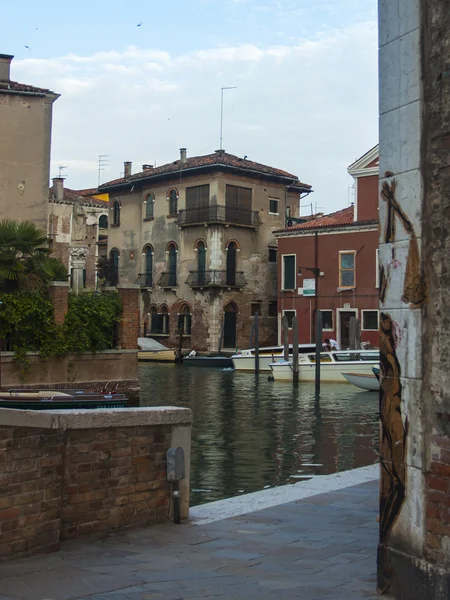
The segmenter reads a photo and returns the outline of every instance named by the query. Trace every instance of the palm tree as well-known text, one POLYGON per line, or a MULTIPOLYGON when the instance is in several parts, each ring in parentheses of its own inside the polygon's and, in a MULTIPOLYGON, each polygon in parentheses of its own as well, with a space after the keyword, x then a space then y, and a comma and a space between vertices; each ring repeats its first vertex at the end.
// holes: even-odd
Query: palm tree
POLYGON ((48 247, 48 240, 45 232, 37 228, 33 222, 29 221, 20 222, 9 220, 1 220, 0 225, 0 290, 9 292, 21 289, 31 289, 41 286, 50 281, 54 280, 67 281, 67 270, 59 260, 50 256, 51 251, 48 247))

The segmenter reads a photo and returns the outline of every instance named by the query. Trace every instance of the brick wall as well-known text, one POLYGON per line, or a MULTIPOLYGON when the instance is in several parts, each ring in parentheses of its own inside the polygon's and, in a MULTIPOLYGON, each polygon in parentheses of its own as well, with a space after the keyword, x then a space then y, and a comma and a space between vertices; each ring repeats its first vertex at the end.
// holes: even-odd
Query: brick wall
POLYGON ((53 282, 49 284, 49 292, 50 298, 53 304, 54 312, 55 323, 59 324, 63 323, 68 310, 68 298, 69 286, 64 282, 53 282))
POLYGON ((425 556, 430 562, 438 564, 442 567, 450 567, 450 553, 448 549, 450 540, 450 439, 446 434, 432 437, 432 461, 430 467, 430 472, 426 474, 425 480, 426 494, 426 510, 425 527, 426 533, 425 556))
POLYGON ((139 319, 140 313, 139 302, 140 300, 139 295, 140 291, 138 287, 123 287, 119 285, 117 290, 123 306, 122 320, 119 326, 119 346, 123 349, 137 349, 137 340, 139 336, 139 319))
POLYGON ((190 410, 167 407, 162 409, 146 408, 140 409, 92 410, 85 413, 78 411, 23 411, 4 409, 0 410, 0 560, 37 553, 56 551, 61 541, 89 534, 105 533, 122 528, 143 526, 168 520, 171 515, 171 486, 166 480, 166 453, 170 446, 181 446, 185 449, 187 477, 180 483, 182 516, 187 519, 189 503, 190 424, 192 416, 190 410), (47 425, 43 427, 31 427, 33 422, 47 425), (29 426, 15 426, 25 421, 29 426))
POLYGON ((0 427, 0 558, 20 554, 56 551, 59 547, 60 513, 60 503, 62 480, 63 432, 45 429, 39 429, 0 427))

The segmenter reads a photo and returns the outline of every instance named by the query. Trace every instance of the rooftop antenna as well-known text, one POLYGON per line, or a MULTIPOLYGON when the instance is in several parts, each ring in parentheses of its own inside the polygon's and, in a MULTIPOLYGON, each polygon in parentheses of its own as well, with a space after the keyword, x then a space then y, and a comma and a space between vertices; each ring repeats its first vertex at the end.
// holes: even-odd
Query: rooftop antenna
POLYGON ((221 90, 221 108, 220 129, 220 150, 224 149, 223 148, 223 115, 224 95, 224 90, 228 90, 237 89, 236 87, 222 87, 221 90))
POLYGON ((109 163, 109 155, 99 155, 98 158, 98 187, 100 184, 101 171, 105 170, 109 163))
POLYGON ((355 186, 353 185, 348 188, 348 206, 350 206, 355 203, 355 186))
POLYGON ((58 177, 61 178, 63 174, 63 170, 69 168, 66 166, 60 166, 58 167, 59 169, 59 173, 58 177))

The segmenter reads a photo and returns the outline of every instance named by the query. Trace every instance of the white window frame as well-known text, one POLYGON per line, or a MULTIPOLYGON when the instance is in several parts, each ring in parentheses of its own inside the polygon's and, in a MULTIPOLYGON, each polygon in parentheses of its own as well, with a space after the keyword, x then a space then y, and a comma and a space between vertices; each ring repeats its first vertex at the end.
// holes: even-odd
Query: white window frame
POLYGON ((332 316, 332 326, 334 326, 330 329, 322 328, 322 331, 335 331, 335 317, 334 310, 332 309, 321 309, 319 310, 323 313, 324 311, 331 312, 332 316))
POLYGON ((278 198, 273 198, 269 197, 269 214, 272 215, 279 215, 279 207, 280 199, 278 198), (270 202, 272 201, 276 201, 277 203, 277 212, 271 212, 270 207, 270 202))
POLYGON ((362 309, 361 312, 361 331, 370 332, 375 332, 379 330, 380 315, 380 311, 377 309, 362 309), (364 313, 367 312, 376 312, 377 314, 377 319, 378 325, 376 329, 365 329, 364 326, 364 313))
POLYGON ((297 268, 296 264, 297 260, 297 255, 295 254, 283 254, 281 258, 282 262, 282 280, 281 284, 282 284, 281 290, 284 291, 288 291, 295 292, 297 287, 297 268), (294 286, 292 289, 284 288, 285 278, 285 266, 284 257, 288 257, 289 256, 294 256, 294 286))
POLYGON ((341 312, 353 312, 356 319, 358 319, 359 309, 353 308, 337 308, 336 311, 336 340, 341 348, 342 348, 341 332, 340 315, 341 312))
POLYGON ((380 274, 379 255, 379 250, 377 247, 376 252, 376 271, 375 284, 375 288, 379 288, 380 286, 380 274))
MULTIPOLYGON (((286 312, 293 312, 295 317, 296 317, 296 309, 283 309, 282 314, 282 318, 283 318, 286 312)), ((288 326, 288 330, 292 330, 292 327, 289 327, 289 324, 288 326)))
MULTIPOLYGON (((339 277, 339 289, 352 289, 356 288, 356 251, 354 250, 340 250, 339 253, 338 273, 339 277), (354 281, 353 285, 349 286, 342 285, 341 280, 341 255, 345 255, 343 254, 353 254, 354 256, 354 266, 353 270, 354 274, 354 281)), ((346 270, 345 268, 344 271, 346 270)))

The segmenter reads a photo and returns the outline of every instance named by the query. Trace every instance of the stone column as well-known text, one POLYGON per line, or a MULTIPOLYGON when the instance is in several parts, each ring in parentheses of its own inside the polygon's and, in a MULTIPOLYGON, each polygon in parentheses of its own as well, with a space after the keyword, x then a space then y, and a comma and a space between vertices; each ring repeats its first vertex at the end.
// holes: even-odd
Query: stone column
POLYGON ((68 310, 68 299, 69 283, 64 281, 56 281, 48 283, 49 293, 54 309, 54 319, 56 324, 63 324, 68 310))
POLYGON ((137 349, 137 343, 139 335, 140 308, 139 303, 140 286, 132 284, 117 284, 117 291, 122 302, 123 307, 122 320, 119 326, 119 346, 123 349, 137 349))
POLYGON ((401 600, 447 600, 450 596, 450 430, 449 374, 450 370, 450 277, 448 267, 450 244, 450 179, 448 175, 450 159, 450 48, 448 41, 450 18, 448 0, 379 0, 380 44, 380 338, 382 381, 380 403, 381 425, 381 445, 380 536, 378 554, 378 589, 401 600))
POLYGON ((84 288, 84 273, 86 258, 88 251, 88 246, 74 246, 69 249, 71 261, 72 275, 72 290, 77 296, 84 288))

